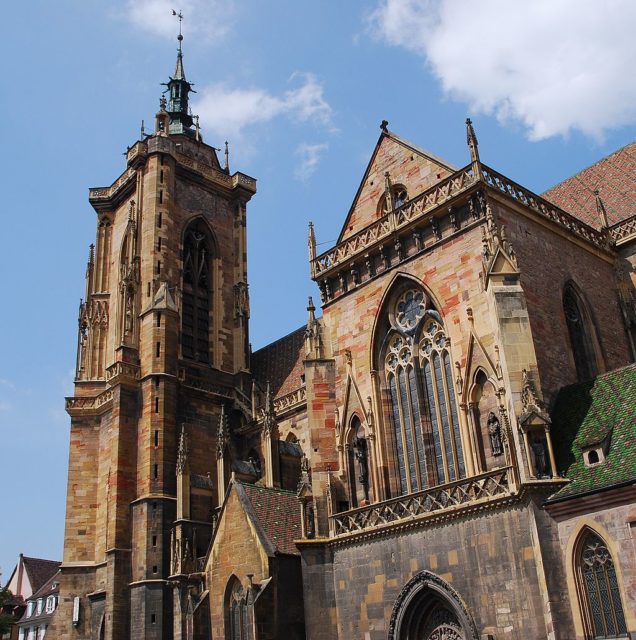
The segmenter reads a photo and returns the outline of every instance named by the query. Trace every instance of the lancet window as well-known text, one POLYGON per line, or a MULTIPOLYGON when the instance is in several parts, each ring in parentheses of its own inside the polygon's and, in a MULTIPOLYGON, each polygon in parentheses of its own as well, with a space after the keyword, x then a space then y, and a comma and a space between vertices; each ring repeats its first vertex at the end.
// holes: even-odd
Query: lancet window
POLYGON ((229 594, 227 606, 226 621, 228 633, 225 636, 231 640, 248 640, 250 636, 249 631, 249 623, 246 594, 240 582, 234 577, 229 594))
POLYGON ((614 563, 611 555, 606 545, 595 533, 588 531, 579 547, 577 566, 585 615, 589 625, 592 638, 612 638, 627 637, 626 625, 614 563))
POLYGON ((387 388, 390 399, 394 448, 397 465, 400 492, 405 493, 452 481, 465 476, 465 470, 449 348, 450 344, 445 332, 441 318, 422 290, 410 289, 401 295, 394 306, 390 328, 387 337, 384 363, 387 388))
POLYGON ((204 362, 209 362, 210 356, 210 322, 212 283, 212 258, 211 243, 209 233, 203 221, 197 220, 187 229, 184 239, 183 268, 182 329, 182 357, 204 362))
POLYGON ((564 311, 578 378, 581 382, 588 380, 598 375, 598 368, 594 348, 592 330, 585 313, 585 309, 582 301, 572 286, 568 285, 565 289, 563 299, 564 311))

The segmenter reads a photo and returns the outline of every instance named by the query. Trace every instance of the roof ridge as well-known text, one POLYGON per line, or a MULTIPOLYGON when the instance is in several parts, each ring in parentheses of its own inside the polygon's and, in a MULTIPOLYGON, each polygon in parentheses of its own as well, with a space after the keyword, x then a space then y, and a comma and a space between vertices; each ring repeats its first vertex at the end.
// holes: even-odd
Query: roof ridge
POLYGON ((555 184, 547 189, 541 194, 542 196, 569 181, 580 176, 582 174, 592 168, 606 161, 613 156, 617 155, 622 151, 636 144, 636 140, 626 144, 596 161, 596 162, 581 169, 577 172, 555 184))
POLYGON ((304 323, 296 329, 281 337, 267 344, 252 352, 252 356, 267 348, 272 346, 280 342, 301 331, 305 332, 308 323, 304 323))
POLYGON ((455 165, 418 145, 396 133, 390 130, 386 130, 386 135, 407 146, 417 152, 455 172, 459 170, 460 167, 455 166, 455 165))
POLYGON ((287 494, 296 496, 296 492, 292 490, 280 488, 272 487, 268 487, 251 483, 245 482, 235 479, 235 482, 244 486, 254 487, 255 489, 267 491, 280 494, 287 494))

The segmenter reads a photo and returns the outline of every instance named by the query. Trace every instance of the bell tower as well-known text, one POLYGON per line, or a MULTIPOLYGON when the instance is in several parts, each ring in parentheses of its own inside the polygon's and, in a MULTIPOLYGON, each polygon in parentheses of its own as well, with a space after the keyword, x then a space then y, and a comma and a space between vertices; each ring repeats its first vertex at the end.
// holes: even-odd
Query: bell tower
POLYGON ((249 363, 246 206, 256 190, 256 180, 240 172, 230 173, 227 160, 221 167, 215 148, 205 143, 188 105, 192 86, 185 74, 180 33, 175 72, 166 84, 152 135, 144 134, 127 150, 125 170, 110 186, 90 189, 89 200, 96 213, 97 237, 89 252, 85 296, 80 304, 77 365, 74 396, 65 400, 71 423, 66 524, 60 607, 47 635, 53 638, 154 640, 186 637, 184 612, 192 603, 192 586, 187 577, 197 572, 208 545, 222 487, 217 487, 217 437, 221 412, 229 412, 239 424, 251 387, 249 363))

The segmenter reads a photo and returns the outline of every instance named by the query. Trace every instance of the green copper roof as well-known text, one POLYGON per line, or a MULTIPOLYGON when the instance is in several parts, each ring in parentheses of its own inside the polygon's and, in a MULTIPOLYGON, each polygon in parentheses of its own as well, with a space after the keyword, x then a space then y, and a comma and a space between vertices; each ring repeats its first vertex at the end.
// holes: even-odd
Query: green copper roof
POLYGON ((606 373, 589 382, 563 388, 559 393, 552 414, 552 434, 559 473, 572 481, 549 499, 551 500, 571 497, 631 481, 636 482, 636 363, 626 367, 606 373), (585 466, 582 450, 602 444, 605 452, 605 461, 593 466, 585 466))
POLYGON ((173 77, 174 80, 185 80, 185 74, 183 64, 183 58, 181 48, 179 48, 178 53, 175 70, 173 77))

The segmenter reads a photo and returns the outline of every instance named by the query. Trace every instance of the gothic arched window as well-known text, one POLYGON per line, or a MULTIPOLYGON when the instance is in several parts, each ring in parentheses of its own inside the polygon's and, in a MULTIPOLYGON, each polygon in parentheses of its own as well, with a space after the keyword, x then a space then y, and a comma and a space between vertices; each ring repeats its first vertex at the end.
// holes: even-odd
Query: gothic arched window
POLYGON ((197 220, 187 228, 184 238, 183 268, 182 317, 182 357, 208 363, 210 359, 210 319, 212 288, 212 256, 210 236, 205 223, 201 220, 197 220))
POLYGON ((245 592, 239 580, 234 576, 227 588, 226 621, 226 633, 225 637, 229 640, 247 640, 249 637, 249 623, 247 607, 247 600, 245 592))
POLYGON ((578 378, 581 381, 586 381, 598 375, 598 367, 591 332, 592 328, 587 320, 583 303, 573 286, 569 285, 565 289, 563 299, 564 311, 567 325, 578 378))
POLYGON ((626 625, 614 563, 611 555, 607 547, 600 537, 589 530, 581 541, 576 561, 584 616, 589 627, 590 637, 595 638, 611 638, 626 637, 627 632, 626 625))
POLYGON ((400 489, 401 493, 413 492, 435 485, 453 481, 465 476, 465 471, 449 349, 449 341, 445 333, 441 318, 422 291, 410 288, 400 296, 394 306, 385 351, 385 376, 391 403, 391 418, 400 489))

